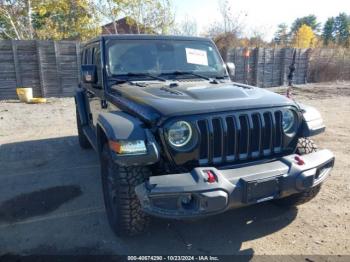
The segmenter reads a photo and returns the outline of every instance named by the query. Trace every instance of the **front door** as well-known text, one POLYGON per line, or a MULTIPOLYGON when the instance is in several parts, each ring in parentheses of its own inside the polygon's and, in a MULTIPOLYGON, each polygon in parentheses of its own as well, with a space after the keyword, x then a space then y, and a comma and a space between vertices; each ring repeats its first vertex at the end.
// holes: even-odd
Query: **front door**
POLYGON ((97 82, 93 84, 88 83, 84 83, 84 88, 85 86, 87 98, 89 102, 89 120, 91 127, 95 128, 98 116, 101 111, 106 109, 106 104, 103 99, 103 91, 101 67, 101 58, 100 47, 98 43, 96 44, 92 44, 91 46, 87 47, 84 54, 84 58, 82 62, 86 64, 92 64, 96 65, 97 73, 97 82))

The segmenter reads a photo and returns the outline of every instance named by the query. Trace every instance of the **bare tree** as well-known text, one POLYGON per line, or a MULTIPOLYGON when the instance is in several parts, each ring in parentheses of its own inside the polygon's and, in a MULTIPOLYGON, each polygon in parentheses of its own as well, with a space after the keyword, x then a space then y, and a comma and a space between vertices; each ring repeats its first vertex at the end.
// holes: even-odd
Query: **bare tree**
POLYGON ((219 11, 221 15, 221 19, 216 20, 210 25, 206 31, 205 35, 209 37, 213 38, 223 58, 226 59, 228 51, 232 48, 236 46, 241 45, 241 39, 239 38, 242 33, 244 26, 242 18, 242 13, 234 13, 229 1, 227 0, 218 0, 219 11))
POLYGON ((104 27, 110 35, 111 34, 118 34, 117 24, 116 20, 117 21, 127 1, 123 0, 90 0, 90 4, 97 12, 102 18, 108 20, 113 25, 113 29, 112 30, 108 27, 104 27))
POLYGON ((251 35, 249 39, 249 45, 251 46, 258 47, 262 47, 267 45, 266 41, 264 40, 266 36, 267 29, 265 27, 259 26, 257 26, 252 29, 251 35))
POLYGON ((205 35, 214 38, 222 34, 230 35, 230 39, 233 36, 237 37, 240 36, 244 28, 243 20, 242 17, 242 13, 234 13, 233 9, 228 0, 218 0, 218 8, 222 18, 215 21, 207 28, 205 35))
POLYGON ((187 14, 182 22, 181 22, 179 26, 179 30, 181 35, 195 36, 198 34, 197 31, 197 23, 195 19, 191 19, 187 14))
POLYGON ((157 33, 164 34, 168 32, 174 23, 174 16, 173 9, 169 0, 130 0, 125 2, 124 11, 127 16, 131 18, 130 21, 137 29, 137 33, 157 33))
POLYGON ((31 20, 32 14, 32 7, 31 0, 0 0, 0 31, 6 38, 13 39, 33 39, 33 33, 32 18, 31 20))

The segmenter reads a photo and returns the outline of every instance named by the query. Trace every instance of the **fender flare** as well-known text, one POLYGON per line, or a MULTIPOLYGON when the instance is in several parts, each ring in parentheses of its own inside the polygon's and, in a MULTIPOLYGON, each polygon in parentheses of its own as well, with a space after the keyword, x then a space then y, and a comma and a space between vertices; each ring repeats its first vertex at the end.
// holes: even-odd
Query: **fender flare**
POLYGON ((299 104, 301 111, 302 109, 302 113, 303 121, 301 127, 301 136, 306 137, 314 136, 324 132, 326 127, 325 126, 322 117, 320 113, 316 108, 302 104, 299 104))
POLYGON ((117 164, 121 166, 140 166, 153 164, 159 161, 159 147, 152 133, 149 129, 145 128, 143 122, 136 118, 122 111, 114 111, 116 112, 100 113, 97 119, 97 128, 96 132, 97 136, 97 147, 99 152, 102 152, 103 143, 101 131, 108 140, 116 141, 121 140, 142 140, 145 142, 147 153, 138 155, 119 155, 112 151, 112 157, 117 164))
POLYGON ((77 88, 74 97, 77 110, 78 113, 80 118, 81 124, 83 126, 88 124, 88 114, 86 104, 87 103, 86 98, 85 90, 81 88, 77 88))

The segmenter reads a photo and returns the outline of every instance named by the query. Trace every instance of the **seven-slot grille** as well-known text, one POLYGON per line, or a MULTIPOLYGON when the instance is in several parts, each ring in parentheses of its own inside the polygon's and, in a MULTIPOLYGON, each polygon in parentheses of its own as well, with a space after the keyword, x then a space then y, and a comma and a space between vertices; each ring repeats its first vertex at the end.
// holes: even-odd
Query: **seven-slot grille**
POLYGON ((202 119, 196 121, 199 133, 200 149, 199 161, 201 165, 214 164, 250 159, 256 159, 282 152, 283 143, 282 126, 282 112, 279 110, 264 110, 266 111, 244 112, 217 116, 213 116, 202 119))

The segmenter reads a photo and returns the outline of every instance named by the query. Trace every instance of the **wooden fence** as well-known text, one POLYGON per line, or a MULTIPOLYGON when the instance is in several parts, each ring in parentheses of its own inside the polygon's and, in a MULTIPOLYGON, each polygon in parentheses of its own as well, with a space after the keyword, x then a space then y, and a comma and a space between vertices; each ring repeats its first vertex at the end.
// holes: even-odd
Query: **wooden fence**
POLYGON ((72 96, 76 87, 78 82, 80 62, 79 55, 79 43, 74 41, 18 41, 5 40, 0 42, 0 99, 5 99, 16 98, 15 87, 32 87, 34 96, 52 97, 72 96))
MULTIPOLYGON (((226 61, 233 62, 236 67, 235 81, 249 84, 261 87, 269 87, 287 85, 287 76, 289 72, 289 66, 291 65, 293 58, 293 53, 294 49, 288 48, 240 48, 236 48, 228 51, 226 61)), ((307 82, 307 77, 309 58, 311 53, 311 49, 297 49, 296 52, 295 66, 296 68, 293 80, 294 84, 303 84, 307 82)))
MULTIPOLYGON (((0 99, 11 99, 16 98, 15 87, 32 87, 35 96, 50 97, 57 97, 72 96, 79 80, 80 56, 80 43, 73 41, 21 41, 1 40, 0 45, 0 99)), ((236 69, 235 81, 255 85, 261 87, 268 87, 286 85, 289 68, 293 58, 294 49, 288 48, 276 49, 270 48, 235 48, 228 51, 226 61, 235 62, 236 69)), ((350 52, 346 50, 306 49, 296 49, 296 69, 293 81, 296 84, 302 84, 308 81, 318 82, 339 79, 350 79, 350 52)))

